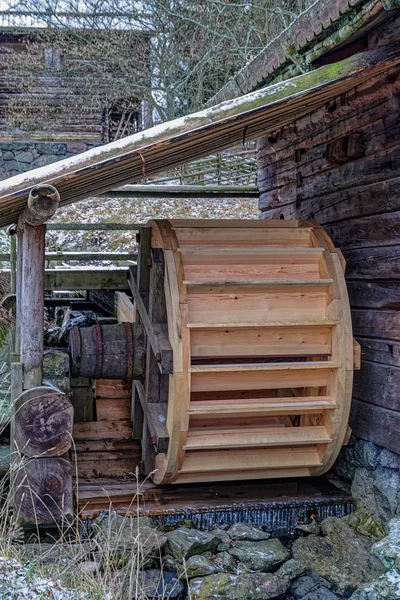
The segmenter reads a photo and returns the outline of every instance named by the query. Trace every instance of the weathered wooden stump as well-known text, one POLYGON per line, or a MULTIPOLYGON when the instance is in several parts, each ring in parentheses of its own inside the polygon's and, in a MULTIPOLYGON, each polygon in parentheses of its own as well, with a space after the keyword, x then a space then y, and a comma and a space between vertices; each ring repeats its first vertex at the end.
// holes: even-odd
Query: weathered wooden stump
POLYGON ((74 408, 66 395, 56 388, 40 386, 23 392, 17 399, 15 403, 15 445, 18 452, 30 458, 46 456, 50 457, 61 456, 70 449, 72 441, 72 432, 74 408))
POLYGON ((53 526, 73 514, 72 466, 70 462, 60 457, 52 457, 53 458, 22 459, 16 469, 14 480, 14 496, 15 516, 20 524, 27 527, 46 526, 53 526))

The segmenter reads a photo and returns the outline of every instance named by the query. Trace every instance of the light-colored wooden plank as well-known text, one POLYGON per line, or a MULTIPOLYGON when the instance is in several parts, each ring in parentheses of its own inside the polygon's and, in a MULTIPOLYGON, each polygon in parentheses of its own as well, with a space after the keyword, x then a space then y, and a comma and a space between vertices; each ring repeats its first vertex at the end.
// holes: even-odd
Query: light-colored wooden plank
POLYGON ((192 373, 214 373, 218 372, 222 373, 233 372, 264 371, 282 371, 303 370, 334 369, 338 368, 339 363, 330 361, 311 361, 309 362, 284 362, 257 364, 227 364, 223 365, 219 364, 203 365, 192 366, 189 371, 192 373))
POLYGON ((281 448, 273 448, 253 450, 241 450, 239 454, 236 450, 212 451, 188 452, 185 457, 184 465, 179 473, 207 473, 224 470, 231 471, 252 470, 272 468, 299 467, 318 467, 321 463, 315 446, 306 447, 308 446, 295 447, 289 446, 281 448))
POLYGON ((194 450, 248 448, 266 447, 271 446, 304 445, 323 443, 329 443, 331 440, 324 426, 311 426, 309 427, 287 427, 259 429, 255 427, 246 429, 219 429, 215 430, 204 428, 201 430, 189 430, 185 450, 194 450))
POLYGON ((175 229, 188 228, 216 228, 220 229, 233 228, 246 228, 250 227, 255 228, 260 228, 264 229, 269 227, 288 228, 298 228, 300 223, 298 220, 277 220, 269 222, 256 219, 177 219, 170 219, 169 221, 175 229))
MULTIPOLYGON (((219 247, 225 246, 237 248, 244 247, 264 247, 268 246, 283 247, 300 247, 302 248, 311 246, 310 240, 311 228, 305 228, 281 227, 277 228, 259 225, 255 230, 250 226, 248 227, 226 228, 218 230, 212 227, 208 228, 190 228, 174 227, 180 246, 196 246, 219 247)), ((263 220, 258 222, 264 224, 263 220)))
POLYGON ((218 322, 211 323, 206 321, 202 322, 190 323, 186 326, 192 329, 207 329, 214 328, 212 329, 221 328, 219 329, 230 328, 260 328, 287 327, 293 328, 302 327, 312 328, 313 327, 327 326, 332 327, 339 322, 335 320, 305 320, 297 322, 295 321, 281 321, 280 320, 268 322, 263 321, 255 322, 224 322, 216 323, 218 322))
POLYGON ((131 416, 131 403, 129 398, 117 399, 98 398, 96 401, 96 412, 98 421, 104 421, 102 420, 110 421, 129 420, 131 416))
POLYGON ((184 280, 184 284, 190 288, 193 287, 203 287, 222 288, 221 293, 224 291, 230 291, 229 288, 237 287, 256 288, 261 287, 267 290, 273 289, 277 292, 286 291, 287 288, 298 288, 300 291, 308 288, 314 289, 321 288, 325 289, 333 283, 333 279, 315 279, 302 280, 298 279, 279 279, 275 280, 271 279, 241 280, 234 280, 230 279, 221 281, 217 280, 204 279, 196 280, 184 280))
POLYGON ((322 248, 278 248, 264 247, 255 249, 251 248, 188 247, 179 249, 182 255, 186 280, 196 280, 211 279, 223 281, 231 279, 239 280, 264 279, 280 280, 291 279, 317 279, 321 278, 319 264, 322 248))
POLYGON ((249 322, 276 322, 280 320, 289 324, 292 320, 297 323, 303 320, 309 321, 313 320, 320 321, 324 320, 326 316, 326 288, 310 287, 305 291, 289 287, 281 290, 272 290, 267 287, 260 286, 252 289, 232 286, 228 292, 225 287, 199 288, 192 288, 188 296, 188 304, 190 319, 190 323, 204 323, 243 322, 245 316, 249 322))
POLYGON ((117 291, 115 295, 116 301, 116 310, 117 318, 119 322, 135 322, 135 311, 134 304, 125 292, 119 292, 117 291))
POLYGON ((263 480, 261 479, 290 478, 306 477, 310 475, 310 468, 306 467, 291 468, 266 469, 254 470, 255 471, 248 470, 231 472, 227 471, 216 471, 211 474, 209 473, 186 473, 178 476, 174 483, 178 484, 199 483, 209 483, 213 481, 235 481, 256 479, 263 480))
POLYGON ((73 438, 78 441, 87 440, 109 440, 113 439, 117 440, 130 439, 132 438, 132 425, 129 419, 126 421, 103 421, 80 423, 74 424, 73 431, 73 438))
POLYGON ((243 399, 235 399, 191 401, 188 413, 191 417, 199 416, 213 418, 217 416, 229 416, 272 415, 293 415, 311 413, 318 413, 323 410, 330 410, 335 408, 335 402, 331 397, 325 396, 318 397, 291 397, 243 399))
POLYGON ((289 356, 326 355, 331 354, 331 335, 332 325, 323 325, 311 327, 306 326, 290 327, 281 326, 273 327, 231 327, 191 329, 191 349, 192 357, 221 356, 289 356))
POLYGON ((285 369, 265 370, 227 371, 224 373, 219 370, 206 372, 192 372, 191 381, 191 386, 192 392, 225 391, 275 389, 279 389, 313 387, 325 387, 329 385, 332 372, 332 368, 321 368, 314 369, 310 368, 304 369, 285 369))

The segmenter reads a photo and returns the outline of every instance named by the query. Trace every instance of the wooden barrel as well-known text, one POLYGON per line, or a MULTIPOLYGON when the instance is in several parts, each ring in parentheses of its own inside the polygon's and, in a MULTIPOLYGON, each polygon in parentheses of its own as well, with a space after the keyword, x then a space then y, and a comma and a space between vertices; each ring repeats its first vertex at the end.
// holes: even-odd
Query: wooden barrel
MULTIPOLYGON (((350 310, 344 276, 343 259, 322 227, 312 222, 278 220, 236 221, 171 220, 150 222, 152 253, 163 251, 168 334, 173 353, 173 371, 169 376, 168 403, 165 420, 169 438, 168 449, 157 453, 153 460, 156 470, 152 477, 156 483, 184 483, 308 476, 325 473, 334 462, 345 438, 351 399, 353 367, 353 346, 350 310)), ((143 388, 146 393, 156 382, 151 370, 147 370, 143 388)), ((147 400, 149 423, 157 394, 147 400)), ((153 444, 143 444, 144 454, 153 452, 153 444)), ((150 306, 153 301, 150 285, 150 306)))
POLYGON ((140 369, 141 358, 139 357, 141 344, 142 332, 141 327, 135 323, 120 323, 109 325, 97 325, 83 328, 75 327, 71 328, 70 339, 71 371, 73 378, 88 377, 96 379, 105 379, 132 380, 133 376, 137 376, 140 369))

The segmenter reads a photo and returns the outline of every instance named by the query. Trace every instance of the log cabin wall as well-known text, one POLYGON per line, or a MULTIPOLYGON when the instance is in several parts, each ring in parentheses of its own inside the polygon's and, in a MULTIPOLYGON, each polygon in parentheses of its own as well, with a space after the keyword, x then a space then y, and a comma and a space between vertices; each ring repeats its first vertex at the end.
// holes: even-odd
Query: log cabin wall
MULTIPOLYGON (((37 129, 19 128, 9 114, 16 116, 19 110, 23 112, 31 97, 21 84, 12 83, 20 80, 20 74, 10 60, 10 56, 24 52, 28 42, 35 41, 35 30, 27 28, 0 28, 0 180, 25 172, 86 151, 94 146, 106 143, 115 138, 118 130, 118 120, 121 116, 117 108, 113 110, 105 107, 93 107, 77 108, 73 114, 69 113, 45 123, 40 120, 37 129)), ((30 92, 42 96, 45 102, 61 102, 71 85, 70 80, 53 69, 53 64, 60 60, 60 54, 56 49, 48 48, 42 71, 37 73, 36 78, 31 73, 31 85, 37 86, 30 92)), ((144 128, 151 125, 150 119, 142 114, 146 104, 137 98, 137 111, 132 112, 130 128, 125 127, 126 133, 132 133, 132 127, 144 128)), ((135 51, 143 58, 144 65, 148 62, 149 41, 145 35, 138 35, 135 51)), ((74 63, 71 57, 63 56, 63 61, 69 65, 74 63)), ((72 87, 77 87, 76 76, 72 87)))
MULTIPOLYGON (((396 69, 384 77, 377 78, 332 101, 321 109, 259 140, 259 170, 260 208, 262 218, 315 219, 326 228, 335 245, 342 250, 347 262, 346 275, 352 311, 354 335, 362 347, 362 368, 355 375, 350 425, 358 437, 397 452, 400 435, 400 151, 400 70, 396 69)), ((369 35, 370 48, 399 37, 400 23, 398 19, 369 35)))

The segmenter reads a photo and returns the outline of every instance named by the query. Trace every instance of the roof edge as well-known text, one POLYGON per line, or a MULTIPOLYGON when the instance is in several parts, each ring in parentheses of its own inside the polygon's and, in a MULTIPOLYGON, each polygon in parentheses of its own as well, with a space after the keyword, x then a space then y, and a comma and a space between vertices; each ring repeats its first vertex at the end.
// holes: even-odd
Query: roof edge
POLYGON ((291 25, 284 30, 235 75, 207 102, 206 106, 212 106, 223 101, 245 94, 269 83, 290 78, 311 69, 313 61, 341 44, 358 30, 362 28, 368 20, 378 12, 382 12, 396 8, 397 0, 328 0, 317 0, 300 14, 291 25), (312 49, 318 41, 318 48, 315 48, 310 57, 305 56, 306 51, 312 49), (343 29, 342 36, 339 32, 343 29))

